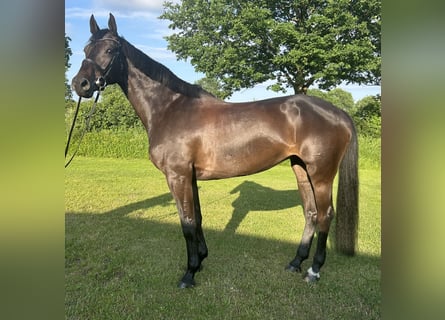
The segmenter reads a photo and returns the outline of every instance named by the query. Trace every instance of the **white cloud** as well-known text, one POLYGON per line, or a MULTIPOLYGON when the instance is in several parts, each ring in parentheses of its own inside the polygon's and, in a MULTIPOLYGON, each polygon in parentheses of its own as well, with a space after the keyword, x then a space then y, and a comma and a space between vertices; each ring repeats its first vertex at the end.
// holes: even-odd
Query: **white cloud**
POLYGON ((176 56, 170 51, 165 48, 158 47, 154 47, 145 45, 136 44, 135 47, 136 47, 145 53, 153 59, 156 60, 164 60, 171 59, 176 60, 176 56))
MULTIPOLYGON (((110 11, 117 18, 157 18, 163 11, 163 4, 166 0, 94 0, 88 8, 88 6, 82 7, 65 7, 65 16, 68 18, 89 18, 93 12, 96 17, 108 17, 110 11)), ((179 0, 175 0, 171 1, 176 4, 179 0)))
POLYGON ((69 22, 65 20, 65 33, 70 34, 72 33, 72 29, 73 27, 72 23, 69 22))
MULTIPOLYGON (((104 10, 108 12, 116 12, 116 17, 126 18, 154 16, 158 16, 162 13, 163 9, 163 4, 166 0, 94 0, 94 9, 104 10)), ((174 0, 170 2, 176 3, 180 1, 179 0, 174 0)))
POLYGON ((65 17, 66 19, 73 18, 88 18, 90 17, 92 13, 92 9, 86 8, 70 7, 72 8, 65 8, 65 17))
POLYGON ((160 11, 158 12, 154 12, 145 10, 127 10, 109 7, 110 8, 105 9, 101 7, 95 8, 83 8, 74 7, 70 8, 65 8, 65 18, 89 18, 93 13, 96 18, 108 18, 110 12, 117 18, 143 18, 154 19, 160 15, 160 11))
POLYGON ((161 9, 163 6, 164 0, 96 0, 94 2, 95 6, 112 9, 128 11, 139 10, 145 10, 152 11, 161 9))

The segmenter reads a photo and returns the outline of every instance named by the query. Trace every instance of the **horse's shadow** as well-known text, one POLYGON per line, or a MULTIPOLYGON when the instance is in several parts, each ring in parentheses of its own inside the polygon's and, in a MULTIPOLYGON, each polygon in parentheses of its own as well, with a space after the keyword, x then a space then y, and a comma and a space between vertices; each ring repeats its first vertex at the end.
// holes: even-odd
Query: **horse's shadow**
POLYGON ((302 204, 302 201, 297 189, 291 190, 275 190, 271 188, 263 186, 253 181, 245 181, 229 192, 232 194, 239 193, 239 196, 231 203, 234 209, 230 220, 225 227, 224 231, 234 233, 244 219, 250 211, 273 211, 295 207, 302 204))
MULTIPOLYGON (((250 211, 273 211, 285 209, 302 205, 301 199, 297 189, 291 190, 275 190, 271 188, 263 186, 253 181, 244 181, 232 190, 231 189, 230 194, 234 194, 239 193, 239 195, 232 203, 233 208, 232 217, 225 227, 224 232, 234 233, 250 211)), ((174 201, 171 193, 164 193, 164 194, 122 206, 109 211, 107 214, 118 215, 124 216, 139 210, 148 209, 157 206, 174 206, 174 201)))
POLYGON ((172 195, 169 193, 164 193, 164 194, 143 200, 125 205, 111 210, 105 213, 107 214, 124 216, 134 212, 140 210, 148 209, 157 206, 165 207, 167 206, 174 205, 174 201, 172 195))

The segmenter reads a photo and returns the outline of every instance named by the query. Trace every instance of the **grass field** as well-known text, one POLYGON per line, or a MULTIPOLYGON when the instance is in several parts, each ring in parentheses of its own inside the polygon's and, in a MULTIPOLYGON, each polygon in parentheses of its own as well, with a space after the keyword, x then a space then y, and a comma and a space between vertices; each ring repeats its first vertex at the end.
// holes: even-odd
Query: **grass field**
MULTIPOLYGON (((186 251, 177 213, 163 176, 147 159, 117 159, 78 157, 66 171, 65 199, 66 203, 66 295, 65 299, 66 319, 380 319, 380 288, 380 167, 360 166, 360 217, 358 255, 352 258, 336 254, 329 239, 327 260, 318 283, 309 285, 303 282, 300 275, 285 272, 284 267, 293 257, 302 233, 304 219, 293 173, 287 165, 279 165, 268 171, 252 176, 215 181, 199 182, 204 231, 209 249, 209 256, 204 262, 204 270, 196 275, 197 286, 190 290, 180 290, 176 286, 185 269, 186 251)), ((308 268, 311 262, 310 258, 302 267, 308 268)))

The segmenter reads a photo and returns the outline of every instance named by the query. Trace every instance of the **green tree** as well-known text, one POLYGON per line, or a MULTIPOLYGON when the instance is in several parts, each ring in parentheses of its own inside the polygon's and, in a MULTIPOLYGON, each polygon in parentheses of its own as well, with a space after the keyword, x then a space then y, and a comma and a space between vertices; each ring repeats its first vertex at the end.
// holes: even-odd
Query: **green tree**
POLYGON ((374 96, 367 96, 357 102, 355 107, 356 111, 355 112, 355 116, 361 118, 361 119, 365 119, 372 116, 376 116, 381 117, 381 97, 380 95, 376 95, 374 96))
POLYGON ((196 70, 201 72, 223 84, 225 97, 230 96, 234 91, 250 87, 269 79, 277 82, 269 87, 275 91, 284 91, 292 87, 295 93, 304 93, 311 85, 316 84, 322 89, 331 89, 342 82, 364 84, 379 84, 381 77, 380 69, 381 61, 380 36, 381 0, 259 0, 254 2, 245 0, 184 0, 179 3, 168 2, 164 4, 164 12, 160 17, 171 21, 170 28, 177 32, 167 38, 169 49, 176 53, 179 59, 189 59, 196 70))
POLYGON ((380 94, 375 96, 367 96, 357 102, 355 106, 355 111, 353 115, 354 120, 357 126, 360 133, 368 136, 375 137, 381 137, 381 98, 380 94))
POLYGON ((70 58, 72 54, 72 51, 69 45, 70 40, 72 39, 65 34, 65 101, 69 101, 73 98, 72 94, 71 87, 68 82, 66 75, 67 70, 69 69, 71 65, 69 61, 70 58))
POLYGON ((309 89, 307 93, 310 95, 316 96, 324 99, 328 101, 352 115, 354 111, 354 100, 351 93, 339 88, 334 89, 326 92, 318 89, 309 89))
MULTIPOLYGON (((95 113, 91 122, 91 130, 114 129, 124 129, 142 127, 142 124, 128 100, 123 93, 119 86, 115 85, 109 85, 103 92, 101 101, 97 104, 95 113)), ((90 108, 83 108, 84 117, 89 112, 90 108)), ((88 105, 93 102, 88 101, 88 105)))
POLYGON ((220 99, 224 99, 225 97, 223 87, 216 79, 212 78, 205 77, 203 78, 198 80, 194 83, 200 86, 204 89, 220 99))

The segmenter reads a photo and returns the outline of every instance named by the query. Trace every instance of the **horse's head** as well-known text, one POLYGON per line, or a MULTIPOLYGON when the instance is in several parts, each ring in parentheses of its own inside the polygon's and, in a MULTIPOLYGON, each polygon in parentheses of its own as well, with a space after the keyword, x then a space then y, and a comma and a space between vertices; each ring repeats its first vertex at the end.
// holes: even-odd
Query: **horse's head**
POLYGON ((79 71, 72 81, 72 87, 79 96, 88 98, 92 96, 95 91, 104 89, 106 85, 118 82, 122 75, 123 61, 124 61, 122 51, 120 40, 117 31, 116 23, 113 15, 110 13, 108 24, 109 29, 100 29, 93 15, 90 17, 90 30, 92 35, 84 50, 86 58, 83 61, 79 71))

